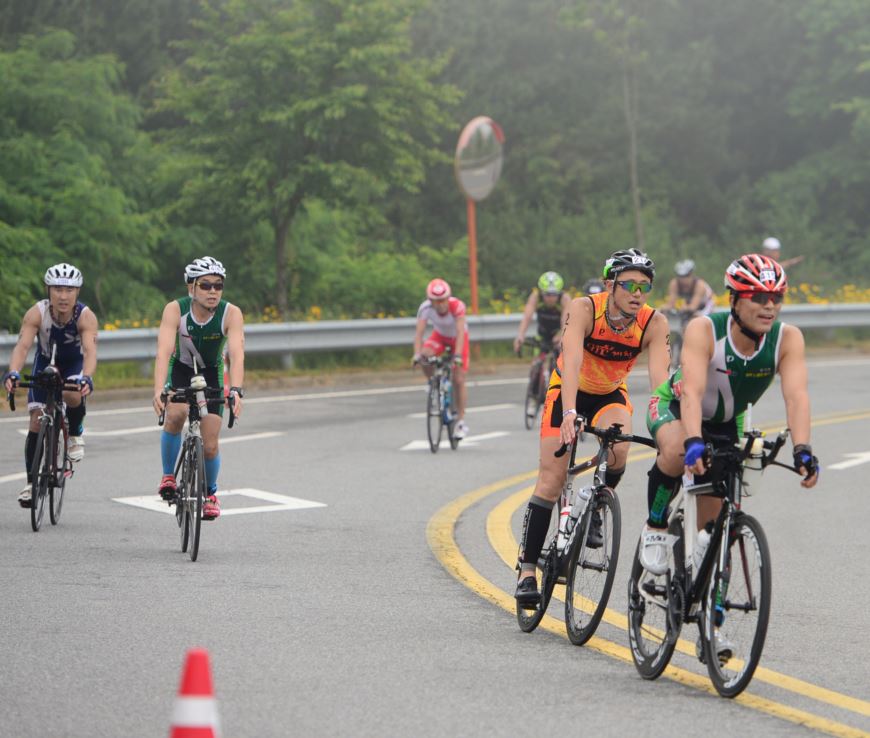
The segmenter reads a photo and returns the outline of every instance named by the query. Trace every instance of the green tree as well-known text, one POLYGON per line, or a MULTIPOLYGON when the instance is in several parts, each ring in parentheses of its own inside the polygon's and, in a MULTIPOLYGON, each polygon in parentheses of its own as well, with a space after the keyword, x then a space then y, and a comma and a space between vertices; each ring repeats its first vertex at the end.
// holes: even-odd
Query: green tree
POLYGON ((439 62, 412 56, 408 27, 412 14, 421 4, 415 0, 301 0, 294 2, 229 0, 225 3, 205 2, 197 40, 184 45, 190 56, 168 80, 156 110, 178 115, 185 124, 164 133, 169 146, 199 155, 198 167, 184 186, 184 198, 192 210, 218 212, 236 234, 252 231, 258 222, 267 222, 271 230, 276 304, 283 315, 289 311, 288 242, 294 220, 308 198, 355 208, 374 224, 382 222, 381 210, 384 197, 395 188, 416 191, 428 166, 446 158, 433 145, 440 129, 450 121, 446 112, 459 96, 454 87, 432 83, 439 62))

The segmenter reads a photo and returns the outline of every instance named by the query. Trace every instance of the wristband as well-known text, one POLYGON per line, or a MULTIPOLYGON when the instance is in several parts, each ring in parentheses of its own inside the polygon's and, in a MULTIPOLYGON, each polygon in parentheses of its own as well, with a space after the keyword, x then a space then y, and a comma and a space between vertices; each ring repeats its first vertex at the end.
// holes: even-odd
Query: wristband
POLYGON ((568 409, 563 412, 563 420, 569 416, 570 415, 577 415, 577 410, 575 409, 568 409))

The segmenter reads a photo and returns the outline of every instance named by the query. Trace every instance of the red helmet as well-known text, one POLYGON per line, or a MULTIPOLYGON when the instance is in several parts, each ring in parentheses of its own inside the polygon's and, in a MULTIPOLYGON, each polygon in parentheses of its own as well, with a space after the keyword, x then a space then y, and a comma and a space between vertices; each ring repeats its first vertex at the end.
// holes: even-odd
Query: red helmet
POLYGON ((428 299, 433 300, 449 298, 451 295, 450 285, 444 280, 439 278, 435 278, 427 285, 426 294, 428 299))
POLYGON ((770 257, 759 254, 746 254, 735 260, 730 264, 726 271, 724 283, 727 288, 735 292, 763 292, 784 293, 787 289, 787 278, 784 270, 781 265, 770 257))

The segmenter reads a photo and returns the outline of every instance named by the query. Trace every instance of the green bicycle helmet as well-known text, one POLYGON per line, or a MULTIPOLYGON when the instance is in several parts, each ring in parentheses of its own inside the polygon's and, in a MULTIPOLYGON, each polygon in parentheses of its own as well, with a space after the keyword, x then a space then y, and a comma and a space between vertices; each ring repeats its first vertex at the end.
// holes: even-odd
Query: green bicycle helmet
POLYGON ((545 294, 558 294, 562 292, 564 285, 564 281, 560 274, 553 271, 549 271, 542 274, 539 279, 537 285, 539 290, 545 294))

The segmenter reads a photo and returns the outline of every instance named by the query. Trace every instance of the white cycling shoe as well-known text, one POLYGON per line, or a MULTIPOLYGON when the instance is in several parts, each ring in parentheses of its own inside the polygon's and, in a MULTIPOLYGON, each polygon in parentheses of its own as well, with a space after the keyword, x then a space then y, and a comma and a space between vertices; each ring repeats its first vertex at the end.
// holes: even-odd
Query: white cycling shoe
MULTIPOLYGON (((714 631, 714 642, 716 646, 716 651, 720 666, 724 666, 733 656, 735 649, 735 645, 724 636, 720 632, 717 627, 714 631)), ((702 647, 700 634, 695 645, 695 650, 697 658, 702 664, 706 664, 706 660, 705 653, 702 647)))
POLYGON ((454 437, 458 439, 463 439, 468 435, 469 429, 463 419, 457 422, 453 432, 454 437))
POLYGON ((640 553, 640 561, 645 570, 656 576, 664 574, 668 568, 668 550, 673 544, 675 537, 669 534, 666 529, 658 529, 645 524, 642 533, 642 543, 640 553))
POLYGON ((20 491, 18 498, 18 502, 21 507, 30 508, 32 503, 32 487, 29 483, 20 491))
POLYGON ((82 436, 71 436, 69 438, 68 454, 71 461, 78 462, 82 461, 84 454, 84 448, 85 442, 82 436))

